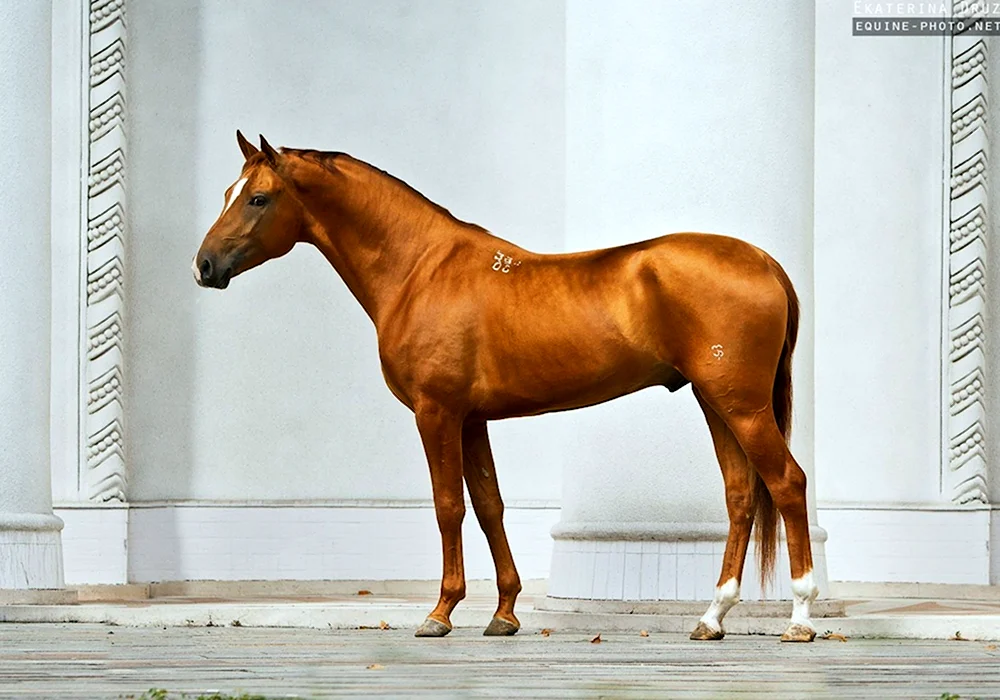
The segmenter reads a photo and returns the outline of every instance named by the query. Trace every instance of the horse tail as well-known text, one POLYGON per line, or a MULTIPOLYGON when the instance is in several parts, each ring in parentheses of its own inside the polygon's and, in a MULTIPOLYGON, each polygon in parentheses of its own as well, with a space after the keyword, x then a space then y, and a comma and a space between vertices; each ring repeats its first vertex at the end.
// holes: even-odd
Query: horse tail
MULTIPOLYGON (((797 338, 800 312, 798 297, 788 276, 777 262, 769 258, 771 268, 785 292, 787 300, 787 315, 785 336, 772 389, 772 406, 777 425, 787 445, 791 432, 792 404, 792 358, 797 338)), ((773 578, 777 550, 778 512, 770 493, 760 476, 754 473, 753 501, 755 505, 754 521, 755 541, 762 590, 766 590, 767 585, 773 578)))

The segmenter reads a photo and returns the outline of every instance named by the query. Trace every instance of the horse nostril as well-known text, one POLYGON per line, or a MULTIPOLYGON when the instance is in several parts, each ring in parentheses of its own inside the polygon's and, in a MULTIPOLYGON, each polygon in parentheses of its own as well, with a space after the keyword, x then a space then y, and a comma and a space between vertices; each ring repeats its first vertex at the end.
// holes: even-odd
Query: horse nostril
POLYGON ((200 271, 202 280, 208 280, 211 278, 212 270, 212 263, 208 258, 204 258, 199 265, 199 271, 200 271))

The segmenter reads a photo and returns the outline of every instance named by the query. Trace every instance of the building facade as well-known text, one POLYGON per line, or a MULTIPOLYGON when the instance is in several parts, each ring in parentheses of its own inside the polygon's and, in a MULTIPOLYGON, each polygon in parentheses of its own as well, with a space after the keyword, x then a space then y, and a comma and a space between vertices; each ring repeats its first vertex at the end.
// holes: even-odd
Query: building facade
MULTIPOLYGON (((994 37, 852 37, 853 2, 747 2, 705 10, 695 2, 321 2, 290 5, 273 2, 74 0, 5 2, 0 118, 10 133, 1 209, 13 232, 0 238, 0 407, 0 588, 182 580, 337 579, 437 579, 440 551, 427 470, 412 416, 384 387, 372 325, 323 257, 304 247, 235 281, 225 293, 197 288, 189 263, 242 163, 233 132, 262 133, 274 144, 349 152, 398 176, 457 215, 532 250, 551 252, 606 247, 685 229, 734 234, 768 250, 785 266, 798 290, 804 312, 795 364, 794 453, 809 475, 814 545, 822 580, 993 584, 1000 576, 993 552, 998 451, 997 392, 996 198, 988 145, 997 135, 994 37)), ((703 419, 688 388, 676 394, 651 390, 583 411, 502 422, 491 428, 511 545, 523 579, 547 579, 553 596, 608 599, 711 599, 727 526, 722 481, 703 419)), ((472 580, 494 575, 485 541, 471 516, 465 523, 466 574, 472 580)))

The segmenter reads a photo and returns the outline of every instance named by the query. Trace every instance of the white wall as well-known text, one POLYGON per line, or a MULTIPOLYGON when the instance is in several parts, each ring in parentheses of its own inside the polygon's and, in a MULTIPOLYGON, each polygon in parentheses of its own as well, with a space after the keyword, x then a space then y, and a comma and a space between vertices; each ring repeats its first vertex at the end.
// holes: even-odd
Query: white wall
MULTIPOLYGON (((356 0, 279 4, 269 1, 188 0, 168 3, 133 3, 129 6, 131 111, 131 228, 129 381, 131 500, 190 499, 430 499, 430 483, 411 414, 390 395, 380 374, 372 325, 320 254, 307 247, 236 280, 224 294, 197 288, 191 279, 190 260, 221 207, 225 188, 238 176, 241 160, 233 132, 264 133, 273 144, 346 151, 396 174, 459 216, 540 251, 562 247, 564 219, 564 17, 561 3, 371 2, 356 0)), ((557 499, 560 493, 560 462, 547 417, 496 425, 492 432, 503 492, 508 501, 557 499)))
MULTIPOLYGON (((812 144, 811 50, 776 41, 764 28, 786 20, 793 33, 811 25, 811 16, 774 3, 747 3, 707 17, 698 3, 574 2, 567 8, 567 247, 576 250, 617 245, 679 231, 707 231, 740 237, 768 250, 784 265, 797 289, 805 312, 794 364, 796 392, 793 448, 800 463, 809 471, 812 463, 811 188, 803 180, 810 172, 812 144)), ((702 523, 727 521, 722 480, 705 420, 688 387, 674 394, 655 389, 571 415, 567 431, 564 521, 595 520, 702 523), (587 479, 569 479, 573 468, 581 468, 587 479)))
MULTIPOLYGON (((429 500, 429 480, 411 415, 383 387, 371 323, 321 256, 306 248, 242 277, 223 293, 196 288, 189 263, 241 165, 233 131, 262 132, 275 144, 346 151, 387 169, 457 214, 538 251, 608 246, 685 228, 725 231, 765 246, 789 267, 815 328, 815 402, 805 380, 796 398, 796 444, 809 446, 814 422, 816 500, 829 504, 831 579, 857 578, 859 550, 836 542, 855 542, 860 525, 849 506, 937 502, 940 455, 940 324, 944 50, 941 38, 857 39, 848 33, 849 2, 816 3, 814 244, 807 244, 809 211, 794 196, 786 209, 772 206, 784 188, 800 188, 795 167, 811 118, 795 119, 782 150, 768 161, 701 160, 702 149, 736 133, 752 146, 775 135, 766 113, 745 120, 734 107, 766 90, 776 104, 811 72, 807 60, 790 59, 763 85, 754 77, 753 62, 788 38, 721 28, 711 42, 696 34, 713 29, 695 3, 688 21, 699 28, 664 42, 672 13, 684 14, 681 3, 462 2, 215 0, 129 3, 129 234, 127 395, 130 501, 429 500), (610 31, 631 39, 616 52, 595 51, 610 31), (804 238, 787 247, 773 232, 800 228, 804 238), (812 255, 815 282, 795 276, 812 255)), ((674 491, 672 521, 722 519, 722 486, 702 417, 690 395, 649 391, 599 408, 498 424, 491 431, 506 501, 558 501, 566 461, 566 493, 612 489, 623 481, 674 491), (694 470, 698 480, 680 485, 670 474, 694 470), (607 470, 573 471, 584 460, 607 470)), ((197 532, 161 518, 140 519, 148 552, 197 532)), ((656 520, 656 500, 635 500, 619 489, 613 509, 620 520, 656 520)), ((810 341, 802 338, 795 372, 811 372, 810 341)), ((798 447, 799 461, 814 461, 807 447, 798 447)), ((422 556, 438 556, 433 537, 422 556)), ((126 526, 116 511, 114 533, 126 526)))
POLYGON ((816 71, 815 238, 816 430, 815 439, 818 502, 910 503, 939 500, 941 422, 941 366, 942 166, 944 135, 944 53, 942 37, 856 38, 848 31, 851 3, 817 2, 816 71))

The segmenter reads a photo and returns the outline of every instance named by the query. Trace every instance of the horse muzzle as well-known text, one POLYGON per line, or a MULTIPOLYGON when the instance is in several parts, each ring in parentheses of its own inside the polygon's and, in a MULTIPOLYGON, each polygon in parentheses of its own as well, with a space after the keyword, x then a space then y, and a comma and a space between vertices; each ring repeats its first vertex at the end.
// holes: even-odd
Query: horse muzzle
POLYGON ((223 265, 211 255, 199 254, 192 260, 192 270, 195 281, 202 287, 224 289, 228 286, 233 274, 233 263, 223 265))

